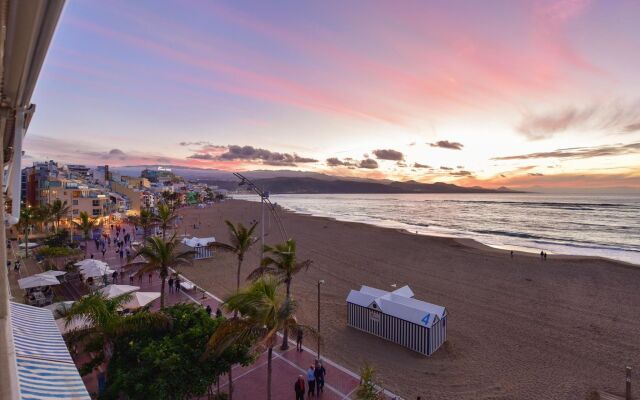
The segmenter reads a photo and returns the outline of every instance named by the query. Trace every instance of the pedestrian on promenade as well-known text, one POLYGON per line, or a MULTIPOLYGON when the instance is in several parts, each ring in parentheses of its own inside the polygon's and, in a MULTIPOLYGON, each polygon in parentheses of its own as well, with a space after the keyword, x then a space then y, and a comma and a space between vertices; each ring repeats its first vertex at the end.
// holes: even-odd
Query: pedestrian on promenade
POLYGON ((301 328, 298 328, 296 339, 296 349, 298 352, 302 352, 303 350, 302 346, 303 340, 303 332, 301 328))
POLYGON ((106 249, 103 247, 101 251, 103 258, 104 259, 105 257, 106 249))
POLYGON ((305 384, 304 379, 302 375, 299 375, 294 385, 294 389, 296 396, 296 400, 304 400, 305 388, 305 384))
POLYGON ((117 271, 114 271, 112 275, 113 283, 115 284, 117 283, 118 273, 117 271))
POLYGON ((316 382, 316 386, 318 395, 323 392, 324 383, 325 379, 326 371, 322 364, 322 362, 318 360, 316 360, 316 366, 315 364, 314 374, 316 382))
POLYGON ((149 283, 152 283, 152 278, 153 274, 152 271, 150 271, 148 277, 149 275, 149 283))
POLYGON ((207 305, 206 310, 207 314, 210 316, 211 316, 212 310, 211 306, 209 305, 207 305))
POLYGON ((124 255, 124 251, 121 249, 119 252, 119 254, 121 262, 123 261, 124 255))
POLYGON ((315 370, 313 365, 310 365, 309 369, 307 371, 308 397, 313 397, 315 394, 315 370))
POLYGON ((173 293, 174 285, 174 281, 173 277, 170 277, 168 281, 169 291, 169 293, 173 293))
POLYGON ((216 314, 216 318, 218 318, 222 317, 222 312, 219 307, 218 309, 217 307, 216 314))

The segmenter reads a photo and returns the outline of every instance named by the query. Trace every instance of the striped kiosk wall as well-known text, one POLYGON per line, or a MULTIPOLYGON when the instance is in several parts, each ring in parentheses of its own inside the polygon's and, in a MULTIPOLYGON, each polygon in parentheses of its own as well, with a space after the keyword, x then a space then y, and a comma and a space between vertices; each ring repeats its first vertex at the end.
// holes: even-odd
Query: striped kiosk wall
POLYGON ((387 292, 363 286, 362 291, 353 291, 347 300, 348 316, 348 325, 354 328, 403 346, 426 356, 433 354, 446 340, 446 326, 447 314, 445 308, 408 297, 410 290, 403 293, 387 292))

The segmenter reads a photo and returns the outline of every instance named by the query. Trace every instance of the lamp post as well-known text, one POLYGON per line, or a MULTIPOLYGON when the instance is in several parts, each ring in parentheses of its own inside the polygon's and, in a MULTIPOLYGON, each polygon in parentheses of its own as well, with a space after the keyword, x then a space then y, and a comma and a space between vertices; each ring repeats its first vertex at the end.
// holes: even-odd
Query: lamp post
POLYGON ((317 285, 317 293, 318 297, 317 310, 317 331, 318 335, 317 344, 317 360, 320 361, 320 357, 321 337, 320 333, 321 325, 321 285, 324 284, 324 280, 318 280, 317 285))

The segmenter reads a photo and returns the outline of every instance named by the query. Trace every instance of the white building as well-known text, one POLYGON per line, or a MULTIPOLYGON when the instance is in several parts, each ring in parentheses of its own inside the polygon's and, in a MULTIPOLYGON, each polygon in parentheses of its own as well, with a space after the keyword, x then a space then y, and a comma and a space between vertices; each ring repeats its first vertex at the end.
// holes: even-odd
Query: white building
POLYGON ((446 327, 447 313, 446 308, 413 298, 414 294, 408 285, 391 292, 366 286, 362 286, 359 291, 351 290, 346 300, 348 307, 348 325, 355 328, 401 345, 415 351, 428 356, 434 353, 446 340, 446 327))

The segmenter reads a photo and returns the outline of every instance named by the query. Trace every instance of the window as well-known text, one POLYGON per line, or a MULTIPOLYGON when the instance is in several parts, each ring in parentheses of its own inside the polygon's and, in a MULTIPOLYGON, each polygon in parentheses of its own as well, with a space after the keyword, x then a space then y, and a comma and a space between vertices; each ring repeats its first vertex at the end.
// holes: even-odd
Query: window
MULTIPOLYGON (((73 205, 77 206, 78 204, 78 200, 74 200, 76 199, 72 200, 72 205, 73 205)), ((73 211, 78 211, 76 210, 75 210, 73 211)))
POLYGON ((77 215, 79 214, 79 210, 77 209, 73 209, 73 215, 77 215))
POLYGON ((92 200, 92 206, 96 207, 99 206, 100 206, 100 204, 99 200, 92 200))
POLYGON ((101 214, 101 209, 93 209, 92 211, 92 215, 95 217, 96 216, 100 216, 101 214))

